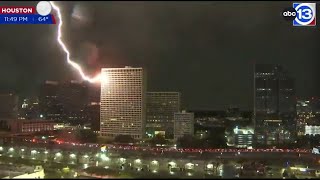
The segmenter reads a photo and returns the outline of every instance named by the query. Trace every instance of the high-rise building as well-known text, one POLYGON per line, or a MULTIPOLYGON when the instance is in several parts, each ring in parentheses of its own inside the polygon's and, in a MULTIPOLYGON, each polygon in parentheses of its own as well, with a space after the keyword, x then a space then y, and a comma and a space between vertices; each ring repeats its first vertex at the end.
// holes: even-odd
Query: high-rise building
POLYGON ((0 94, 0 119, 12 119, 17 118, 18 114, 18 96, 12 93, 8 93, 10 94, 0 94))
POLYGON ((194 113, 190 113, 185 111, 180 112, 174 113, 174 139, 177 139, 184 136, 185 135, 194 135, 194 113))
POLYGON ((258 143, 266 143, 270 145, 278 142, 277 141, 277 137, 280 132, 287 131, 294 133, 296 129, 295 112, 295 107, 296 103, 295 94, 294 79, 290 77, 283 67, 279 65, 265 64, 256 64, 254 74, 254 116, 256 132, 261 137, 257 137, 258 143))
POLYGON ((88 91, 87 87, 83 82, 75 81, 71 81, 69 82, 65 82, 60 84, 60 86, 58 96, 59 102, 61 103, 63 111, 63 121, 70 123, 77 124, 81 124, 85 123, 86 119, 85 108, 88 101, 88 91))
POLYGON ((159 133, 165 135, 166 139, 167 138, 173 139, 174 131, 174 113, 179 112, 180 112, 180 98, 181 96, 179 92, 147 92, 147 111, 146 115, 147 119, 146 126, 146 131, 149 136, 153 136, 159 133))
POLYGON ((101 136, 112 138, 116 137, 118 135, 129 135, 136 139, 142 139, 145 133, 146 104, 145 98, 146 88, 146 80, 144 70, 141 68, 134 68, 126 66, 125 68, 103 68, 101 72, 102 79, 101 86, 101 98, 100 121, 100 132, 101 136))
POLYGON ((85 109, 88 99, 88 94, 86 85, 84 83, 76 81, 65 82, 61 83, 53 81, 46 81, 41 88, 39 100, 41 117, 44 119, 53 120, 57 120, 69 123, 83 124, 86 119, 85 109))
POLYGON ((41 85, 40 91, 39 102, 40 113, 41 115, 44 119, 53 120, 62 120, 63 108, 59 98, 59 93, 60 87, 58 82, 54 81, 45 81, 45 83, 41 85))

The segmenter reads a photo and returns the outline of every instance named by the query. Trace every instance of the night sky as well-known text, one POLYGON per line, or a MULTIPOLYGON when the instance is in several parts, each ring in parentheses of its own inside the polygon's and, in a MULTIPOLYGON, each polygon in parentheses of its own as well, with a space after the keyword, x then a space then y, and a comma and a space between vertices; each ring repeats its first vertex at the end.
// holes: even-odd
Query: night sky
MULTIPOLYGON (((318 70, 320 66, 320 32, 319 27, 294 27, 280 16, 283 8, 291 6, 291 2, 137 2, 58 2, 63 11, 64 25, 64 39, 67 43, 75 60, 83 65, 88 72, 93 75, 101 67, 122 67, 126 65, 142 67, 146 68, 148 72, 148 91, 181 91, 183 96, 183 103, 189 109, 224 109, 229 105, 235 105, 241 108, 248 109, 252 107, 252 66, 253 62, 262 63, 275 63, 282 64, 296 79, 297 96, 320 96, 320 74, 318 70)), ((77 73, 66 63, 64 54, 55 40, 56 36, 57 25, 1 25, 0 32, 0 91, 6 91, 13 90, 23 96, 36 94, 40 83, 46 80, 63 80, 78 79, 77 73)), ((0 2, 0 5, 34 5, 38 2, 0 2)))

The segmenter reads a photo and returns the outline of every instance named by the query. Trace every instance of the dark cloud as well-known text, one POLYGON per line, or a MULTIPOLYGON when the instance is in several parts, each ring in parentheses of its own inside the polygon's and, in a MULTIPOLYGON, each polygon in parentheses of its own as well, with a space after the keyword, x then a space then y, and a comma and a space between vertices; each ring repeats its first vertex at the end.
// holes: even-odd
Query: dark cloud
MULTIPOLYGON (((237 105, 243 108, 250 108, 252 104, 252 62, 265 63, 278 63, 284 65, 297 80, 297 91, 299 96, 308 96, 319 95, 320 89, 318 84, 320 75, 317 69, 319 65, 319 51, 315 48, 319 47, 319 32, 317 28, 296 28, 282 18, 280 14, 284 8, 290 6, 291 2, 144 2, 59 2, 66 22, 63 30, 65 39, 72 51, 72 55, 80 64, 87 64, 87 72, 96 72, 99 67, 117 67, 126 65, 141 66, 148 70, 148 90, 171 91, 177 90, 182 91, 185 105, 189 108, 223 108, 231 104, 237 105), (80 23, 71 16, 75 8, 83 9, 84 13, 90 15, 86 21, 80 23), (95 52, 98 60, 88 62, 88 57, 92 57, 95 52)), ((1 88, 10 87, 28 93, 34 92, 39 82, 48 79, 77 79, 77 74, 66 63, 62 52, 55 41, 56 25, 17 25, 7 26, 1 25, 0 32, 1 39, 0 46, 0 57, 1 61, 0 72, 1 88)), ((35 2, 18 2, 26 4, 35 2)))

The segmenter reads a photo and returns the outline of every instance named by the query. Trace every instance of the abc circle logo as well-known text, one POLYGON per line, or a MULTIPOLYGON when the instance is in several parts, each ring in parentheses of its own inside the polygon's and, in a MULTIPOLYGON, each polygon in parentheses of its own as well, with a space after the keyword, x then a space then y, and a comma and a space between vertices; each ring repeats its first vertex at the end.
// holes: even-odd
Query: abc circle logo
POLYGON ((285 8, 282 13, 282 16, 288 21, 292 21, 294 26, 315 26, 316 24, 316 7, 315 3, 293 3, 293 7, 285 8))
POLYGON ((315 23, 315 16, 316 14, 315 7, 314 3, 294 3, 293 5, 296 11, 297 11, 297 15, 295 19, 296 23, 304 26, 312 24, 313 20, 315 23))

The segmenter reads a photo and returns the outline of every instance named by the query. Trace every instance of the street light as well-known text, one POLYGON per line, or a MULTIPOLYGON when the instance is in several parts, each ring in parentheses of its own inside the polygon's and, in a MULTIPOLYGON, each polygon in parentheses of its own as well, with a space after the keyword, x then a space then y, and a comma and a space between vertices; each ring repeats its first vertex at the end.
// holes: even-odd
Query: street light
POLYGON ((119 159, 121 163, 123 163, 127 160, 125 158, 121 158, 119 159))
POLYGON ((213 164, 207 164, 207 169, 213 169, 213 164))
POLYGON ((140 165, 141 161, 140 159, 136 159, 135 162, 135 163, 139 163, 140 165))
POLYGON ((38 152, 36 150, 32 150, 31 153, 34 154, 38 152))
POLYGON ((176 167, 176 163, 172 161, 168 163, 171 167, 172 169, 172 167, 176 167))
POLYGON ((55 154, 55 156, 60 157, 62 154, 59 152, 55 154))
POLYGON ((77 156, 74 154, 70 154, 71 159, 72 158, 75 158, 77 156))
POLYGON ((158 161, 154 160, 150 163, 157 165, 155 164, 158 164, 158 161))
POLYGON ((3 147, 0 147, 0 151, 3 151, 3 147))
POLYGON ((12 146, 10 149, 9 147, 9 152, 15 151, 14 150, 14 148, 12 146))
POLYGON ((192 163, 188 163, 185 165, 186 169, 193 169, 194 168, 194 164, 192 163))

